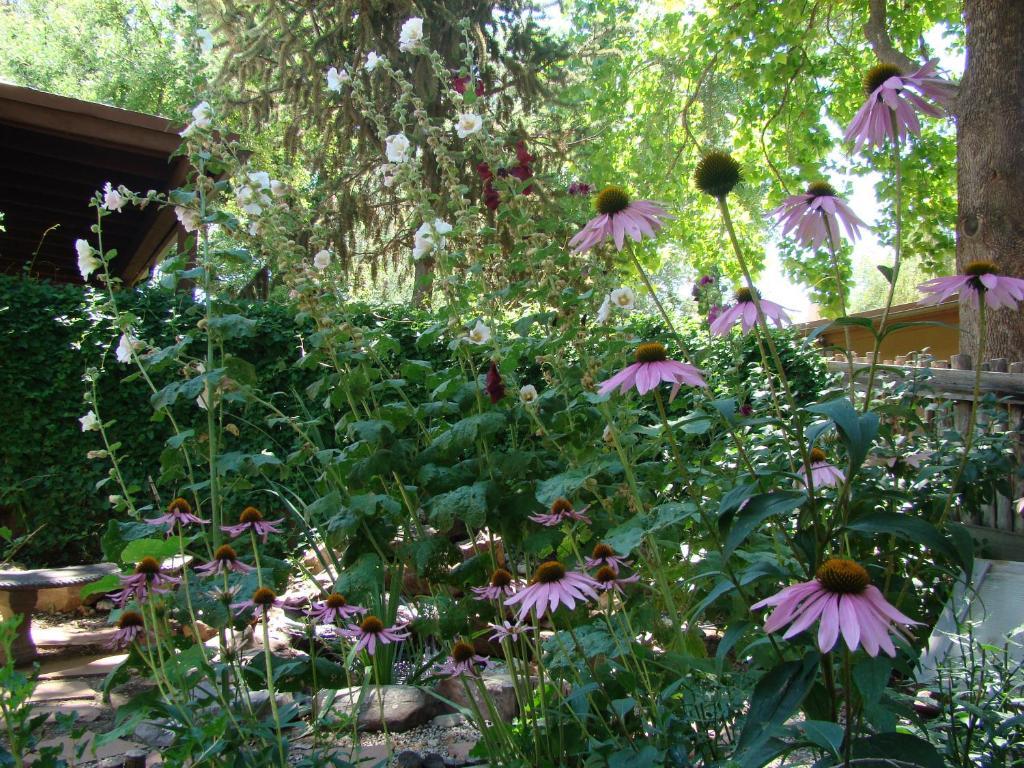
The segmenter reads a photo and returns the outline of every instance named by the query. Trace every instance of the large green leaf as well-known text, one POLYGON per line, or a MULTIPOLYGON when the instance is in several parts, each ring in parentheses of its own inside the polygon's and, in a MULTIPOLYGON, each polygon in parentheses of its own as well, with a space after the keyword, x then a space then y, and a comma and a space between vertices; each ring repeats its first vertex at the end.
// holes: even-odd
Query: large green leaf
POLYGON ((908 514, 880 511, 860 516, 847 524, 846 529, 869 534, 893 534, 917 544, 921 544, 954 560, 960 560, 960 552, 941 533, 933 524, 921 518, 908 514))
POLYGON ((450 530, 456 520, 463 521, 470 529, 481 528, 485 523, 488 504, 488 494, 492 484, 488 481, 479 481, 470 485, 463 486, 447 493, 442 494, 431 499, 428 508, 429 519, 432 525, 442 532, 450 530))
POLYGON ((826 416, 835 424, 847 449, 852 473, 856 472, 863 462, 878 431, 878 416, 871 412, 859 414, 847 398, 838 398, 827 402, 806 407, 809 412, 826 416))
POLYGON ((857 768, 892 768, 895 759, 902 768, 913 766, 920 768, 945 768, 945 762, 935 748, 928 742, 918 737, 905 733, 889 732, 876 734, 866 738, 854 740, 852 744, 852 758, 856 760, 857 768))
POLYGON ((756 685, 751 697, 749 708, 737 746, 736 758, 745 766, 749 765, 741 756, 753 753, 772 736, 797 709, 814 682, 820 655, 812 651, 799 661, 782 662, 762 677, 756 685))
POLYGON ((804 491, 779 491, 771 493, 754 495, 734 516, 726 537, 722 556, 727 559, 755 528, 772 515, 787 513, 799 507, 808 497, 804 491))

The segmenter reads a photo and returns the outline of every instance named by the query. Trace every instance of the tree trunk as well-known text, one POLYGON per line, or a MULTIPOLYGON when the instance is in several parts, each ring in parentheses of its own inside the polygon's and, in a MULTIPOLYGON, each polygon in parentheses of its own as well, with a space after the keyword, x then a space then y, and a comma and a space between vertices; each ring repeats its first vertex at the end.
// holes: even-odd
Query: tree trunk
MULTIPOLYGON (((957 272, 977 260, 994 261, 1000 274, 1024 278, 1024 4, 1019 0, 965 0, 967 62, 957 106, 958 215, 957 220, 957 272)), ((1014 361, 1024 360, 1024 312, 1004 309, 987 313, 987 358, 1004 357, 1014 361)), ((976 357, 978 346, 978 312, 961 300, 961 351, 976 357)))

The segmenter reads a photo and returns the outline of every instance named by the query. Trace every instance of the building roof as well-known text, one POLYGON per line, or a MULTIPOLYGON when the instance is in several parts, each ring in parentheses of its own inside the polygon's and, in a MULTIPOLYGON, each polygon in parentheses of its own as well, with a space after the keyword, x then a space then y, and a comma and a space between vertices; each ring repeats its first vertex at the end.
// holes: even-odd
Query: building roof
MULTIPOLYGON (((90 227, 96 223, 96 211, 88 205, 92 195, 108 181, 143 194, 151 188, 163 193, 183 183, 188 165, 184 157, 170 157, 179 148, 181 125, 166 119, 8 84, 0 83, 0 210, 5 214, 0 239, 0 273, 21 274, 28 266, 30 275, 60 282, 81 282, 73 241, 84 236, 96 245, 90 227)), ((143 210, 129 207, 104 219, 103 248, 118 250, 111 271, 130 284, 141 278, 179 231, 173 209, 150 206, 143 210)))

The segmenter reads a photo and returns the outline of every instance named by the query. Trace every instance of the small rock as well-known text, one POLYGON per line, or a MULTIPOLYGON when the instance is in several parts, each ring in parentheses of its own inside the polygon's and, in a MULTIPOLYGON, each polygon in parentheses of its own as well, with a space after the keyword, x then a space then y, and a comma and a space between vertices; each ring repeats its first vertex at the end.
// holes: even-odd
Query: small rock
POLYGON ((423 762, 419 755, 415 752, 410 750, 406 750, 399 753, 395 758, 398 768, 423 768, 423 762))
POLYGON ((108 612, 114 609, 114 604, 112 600, 106 599, 101 599, 95 603, 95 607, 97 611, 103 611, 108 612))
MULTIPOLYGON (((218 635, 217 629, 197 620, 195 626, 201 641, 205 642, 218 635)), ((182 634, 189 639, 193 636, 193 629, 191 624, 186 624, 182 626, 182 634)))
POLYGON ((466 718, 461 713, 452 713, 439 715, 433 718, 431 723, 434 727, 441 728, 452 728, 460 725, 466 722, 466 718))
MULTIPOLYGON (((484 671, 482 677, 488 695, 502 721, 511 722, 519 712, 515 689, 510 675, 503 671, 484 671)), ((451 701, 458 706, 470 709, 471 705, 466 692, 466 686, 456 677, 441 679, 437 684, 436 691, 442 699, 451 701)), ((474 686, 470 686, 474 700, 479 711, 486 712, 488 706, 474 686)))
POLYGON ((331 708, 349 715, 361 697, 357 725, 359 730, 374 732, 384 730, 385 723, 389 731, 400 732, 409 730, 427 722, 436 714, 437 706, 435 699, 420 688, 404 685, 387 685, 375 687, 371 686, 364 691, 357 687, 342 689, 335 692, 324 691, 320 693, 319 703, 322 710, 330 693, 336 694, 331 708))
POLYGON ((444 758, 439 754, 431 752, 426 754, 423 758, 422 763, 422 768, 446 768, 444 758))
POLYGON ((164 726, 164 721, 144 721, 135 728, 134 738, 155 749, 162 750, 171 746, 175 739, 175 733, 164 726))

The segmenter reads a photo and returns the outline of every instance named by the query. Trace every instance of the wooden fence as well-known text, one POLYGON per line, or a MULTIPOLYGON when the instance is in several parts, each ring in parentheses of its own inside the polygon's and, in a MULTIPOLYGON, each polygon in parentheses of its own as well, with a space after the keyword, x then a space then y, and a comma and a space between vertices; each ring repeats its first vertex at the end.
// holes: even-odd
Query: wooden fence
MULTIPOLYGON (((989 430, 1005 430, 1014 437, 1014 465, 1009 480, 1010 496, 998 494, 995 501, 962 520, 992 556, 1024 560, 1024 521, 1019 504, 1024 504, 1024 484, 1016 473, 1024 462, 1024 362, 1010 362, 1004 358, 994 358, 981 365, 980 396, 992 394, 998 398, 997 408, 1005 413, 1005 418, 989 418, 980 425, 989 430)), ((919 353, 883 361, 875 376, 881 381, 909 380, 912 386, 920 385, 919 395, 935 402, 937 407, 924 409, 923 416, 938 428, 953 427, 962 433, 968 428, 976 374, 970 356, 965 354, 954 355, 947 360, 938 360, 927 354, 919 353)), ((870 355, 854 357, 854 378, 863 386, 871 359, 870 355)), ((829 371, 848 375, 849 363, 844 355, 838 354, 828 361, 829 371)), ((987 418, 979 413, 979 420, 987 418)))

